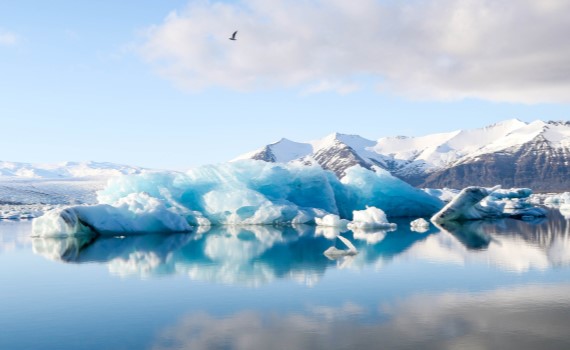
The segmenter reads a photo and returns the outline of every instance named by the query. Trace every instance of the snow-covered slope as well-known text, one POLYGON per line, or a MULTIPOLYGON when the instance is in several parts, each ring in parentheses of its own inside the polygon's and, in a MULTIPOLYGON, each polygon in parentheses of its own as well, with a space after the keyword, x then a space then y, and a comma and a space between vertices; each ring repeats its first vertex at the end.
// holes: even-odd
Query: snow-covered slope
POLYGON ((554 176, 555 190, 563 189, 570 184, 564 182, 564 177, 570 174, 570 122, 546 122, 539 120, 527 124, 515 118, 481 128, 433 134, 417 137, 383 137, 376 141, 369 140, 356 135, 332 134, 318 140, 301 143, 284 139, 239 157, 236 159, 256 159, 272 162, 290 162, 317 163, 342 177, 348 167, 358 164, 367 168, 376 165, 415 185, 435 187, 464 187, 468 185, 490 185, 501 183, 507 187, 520 186, 528 186, 527 181, 542 189, 549 189, 550 177, 554 176), (521 165, 514 168, 507 166, 512 163, 521 165))
POLYGON ((36 164, 0 161, 0 205, 25 205, 48 204, 52 205, 63 204, 92 203, 96 202, 95 192, 103 188, 109 178, 121 175, 140 173, 143 169, 135 167, 110 163, 94 162, 67 162, 56 164, 36 164))
POLYGON ((37 164, 14 162, 0 161, 0 181, 6 178, 33 179, 61 179, 95 177, 105 177, 116 176, 126 174, 133 174, 140 173, 141 168, 104 162, 66 162, 54 164, 37 164))

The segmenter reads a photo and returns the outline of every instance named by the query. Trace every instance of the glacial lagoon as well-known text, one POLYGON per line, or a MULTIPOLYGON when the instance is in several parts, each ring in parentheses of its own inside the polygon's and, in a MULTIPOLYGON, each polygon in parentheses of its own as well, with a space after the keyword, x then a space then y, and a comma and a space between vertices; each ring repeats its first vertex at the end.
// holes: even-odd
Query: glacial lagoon
POLYGON ((570 222, 553 209, 546 218, 527 221, 507 219, 431 227, 425 232, 411 231, 408 219, 393 220, 399 227, 394 231, 348 231, 340 233, 357 247, 359 254, 332 260, 322 254, 333 244, 342 250, 343 245, 335 236, 339 229, 300 225, 284 227, 262 226, 221 226, 189 234, 163 234, 94 238, 86 236, 59 238, 30 238, 31 223, 27 221, 0 221, 0 349, 418 349, 461 349, 482 348, 553 349, 570 348, 570 222))

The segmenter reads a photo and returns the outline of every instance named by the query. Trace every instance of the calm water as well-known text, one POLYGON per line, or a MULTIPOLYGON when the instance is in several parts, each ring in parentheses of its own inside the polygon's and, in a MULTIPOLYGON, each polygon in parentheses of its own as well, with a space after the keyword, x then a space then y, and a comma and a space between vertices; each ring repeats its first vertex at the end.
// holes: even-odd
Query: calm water
POLYGON ((0 349, 418 349, 566 349, 570 348, 570 223, 555 211, 548 220, 529 222, 505 220, 431 229, 424 233, 409 231, 409 221, 399 221, 399 230, 391 232, 347 232, 342 234, 357 245, 360 254, 338 260, 328 260, 322 253, 333 244, 343 248, 339 240, 329 239, 337 232, 304 226, 281 229, 269 227, 219 228, 202 234, 166 235, 97 239, 30 239, 30 222, 0 222, 0 349))

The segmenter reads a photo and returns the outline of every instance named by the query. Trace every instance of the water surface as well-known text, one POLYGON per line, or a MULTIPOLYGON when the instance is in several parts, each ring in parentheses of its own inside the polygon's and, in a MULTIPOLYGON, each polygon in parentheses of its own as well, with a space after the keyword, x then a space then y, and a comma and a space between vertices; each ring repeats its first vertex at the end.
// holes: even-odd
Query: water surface
POLYGON ((553 210, 548 219, 531 222, 505 220, 433 227, 423 233, 410 231, 409 220, 400 220, 397 231, 356 232, 348 231, 341 234, 356 245, 360 254, 331 261, 322 253, 332 245, 344 248, 335 236, 335 229, 304 226, 281 228, 264 226, 242 227, 219 227, 203 233, 104 238, 50 239, 30 238, 30 222, 0 221, 0 349, 350 349, 354 348, 451 349, 489 348, 570 349, 570 223, 553 210))

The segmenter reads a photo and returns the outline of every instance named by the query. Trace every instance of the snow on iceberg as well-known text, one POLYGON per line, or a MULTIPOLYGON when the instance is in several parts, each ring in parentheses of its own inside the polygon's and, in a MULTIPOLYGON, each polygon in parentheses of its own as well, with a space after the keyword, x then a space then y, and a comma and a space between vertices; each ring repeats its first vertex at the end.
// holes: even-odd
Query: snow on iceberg
POLYGON ((77 234, 89 234, 112 235, 119 233, 139 234, 144 233, 171 232, 188 232, 192 230, 186 218, 178 213, 172 208, 168 208, 160 201, 144 193, 132 193, 116 201, 113 206, 106 204, 101 204, 90 206, 77 206, 53 210, 34 220, 32 224, 32 229, 34 236, 65 236, 77 234))
POLYGON ((33 231, 36 236, 72 235, 78 233, 119 234, 190 231, 193 226, 210 225, 236 225, 259 224, 279 225, 298 224, 315 224, 318 217, 326 221, 326 215, 338 215, 339 219, 352 219, 352 211, 364 209, 368 205, 380 208, 389 216, 419 216, 430 215, 438 211, 443 205, 441 201, 411 186, 380 169, 373 172, 357 166, 347 170, 346 176, 339 181, 334 174, 317 166, 288 165, 246 160, 237 162, 198 167, 185 173, 174 172, 148 173, 111 179, 106 188, 98 193, 98 206, 76 206, 50 213, 34 222, 33 231))

